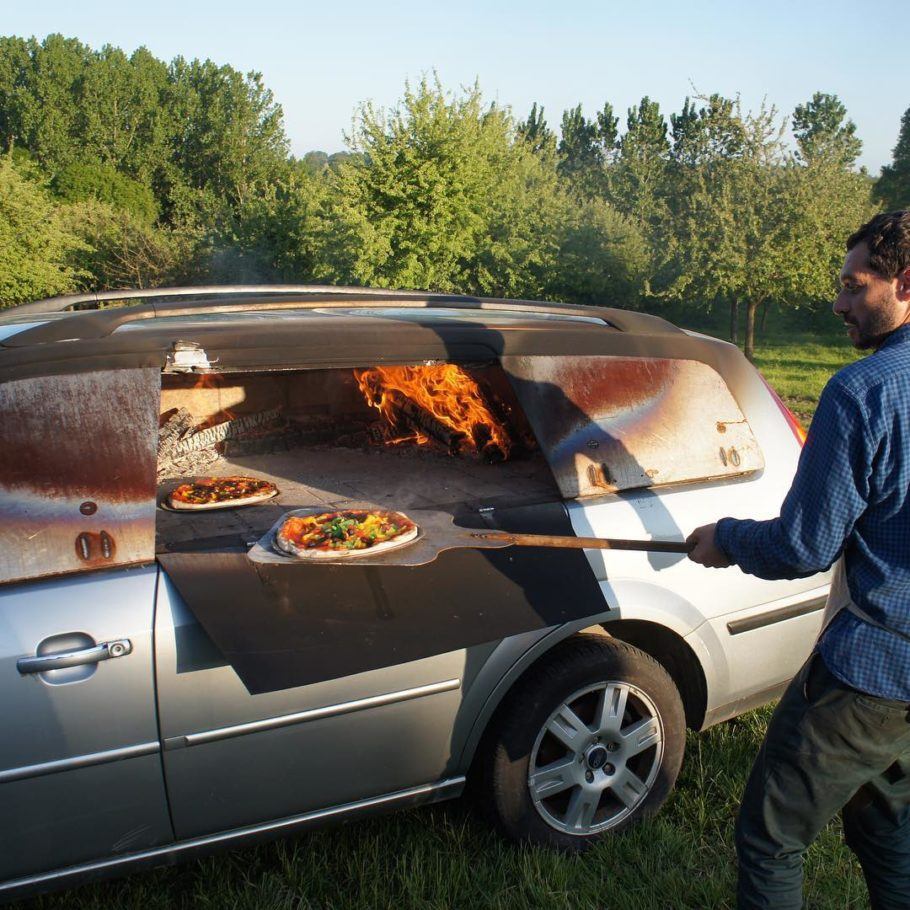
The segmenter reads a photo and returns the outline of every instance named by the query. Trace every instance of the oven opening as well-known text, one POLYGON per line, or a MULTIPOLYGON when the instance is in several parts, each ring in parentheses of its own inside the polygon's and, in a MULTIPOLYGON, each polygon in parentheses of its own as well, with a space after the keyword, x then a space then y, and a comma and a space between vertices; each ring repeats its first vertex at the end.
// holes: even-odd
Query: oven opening
POLYGON ((503 370, 498 363, 464 364, 437 362, 413 366, 386 366, 241 374, 163 375, 162 381, 157 472, 159 503, 179 484, 200 477, 248 476, 270 481, 279 488, 277 498, 246 507, 175 513, 159 508, 156 527, 158 551, 213 548, 253 543, 286 511, 312 506, 336 509, 360 502, 392 509, 441 509, 457 514, 466 509, 550 501, 560 498, 553 476, 503 370))

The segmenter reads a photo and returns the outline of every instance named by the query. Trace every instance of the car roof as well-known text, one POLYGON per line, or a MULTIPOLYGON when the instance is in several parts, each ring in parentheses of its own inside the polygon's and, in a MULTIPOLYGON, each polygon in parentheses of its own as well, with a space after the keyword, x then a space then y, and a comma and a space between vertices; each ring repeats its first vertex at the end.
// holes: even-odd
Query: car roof
POLYGON ((236 369, 232 364, 259 363, 274 355, 276 363, 314 363, 322 360, 321 351, 331 349, 337 361, 345 352, 364 357, 379 349, 383 358, 496 356, 508 352, 570 353, 612 336, 610 348, 636 346, 639 336, 685 339, 683 331, 658 317, 618 308, 421 292, 303 285, 299 286, 243 286, 112 291, 35 301, 0 313, 0 379, 39 374, 53 362, 55 371, 163 365, 168 352, 187 341, 217 355, 223 368, 236 369), (255 359, 237 352, 261 349, 255 359))

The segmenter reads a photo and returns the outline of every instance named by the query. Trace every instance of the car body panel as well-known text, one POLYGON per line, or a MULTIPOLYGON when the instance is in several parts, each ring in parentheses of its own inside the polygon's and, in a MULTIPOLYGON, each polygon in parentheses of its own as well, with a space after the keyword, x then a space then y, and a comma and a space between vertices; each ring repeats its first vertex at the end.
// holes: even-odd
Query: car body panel
POLYGON ((161 768, 155 704, 151 630, 157 570, 150 566, 0 588, 0 713, 4 728, 0 750, 0 879, 125 850, 165 843, 172 839, 161 768), (130 640, 132 651, 124 656, 85 666, 24 675, 17 670, 18 658, 69 650, 67 643, 90 641, 130 640))
POLYGON ((221 661, 173 585, 162 572, 156 628, 158 687, 165 770, 176 832, 182 838, 312 810, 443 778, 451 765, 452 731, 461 704, 463 680, 476 672, 472 666, 484 663, 491 647, 472 648, 302 687, 251 696, 232 668, 221 661), (258 720, 291 716, 289 724, 263 729, 255 725, 258 720), (351 703, 379 696, 398 696, 398 700, 364 707, 351 703), (197 735, 237 727, 228 737, 211 739, 197 735), (337 706, 339 711, 328 716, 306 716, 305 712, 337 706), (435 684, 449 684, 429 692, 435 684))

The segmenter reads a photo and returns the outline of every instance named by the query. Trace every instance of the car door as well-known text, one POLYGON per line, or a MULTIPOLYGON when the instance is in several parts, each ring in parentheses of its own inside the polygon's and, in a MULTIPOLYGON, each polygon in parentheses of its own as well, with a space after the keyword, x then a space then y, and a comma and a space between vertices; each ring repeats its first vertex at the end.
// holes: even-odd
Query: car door
POLYGON ((154 692, 152 629, 157 568, 152 565, 0 587, 0 715, 3 731, 0 741, 0 881, 163 844, 172 839, 161 766, 154 692))
POLYGON ((452 763, 453 730, 462 700, 462 689, 494 648, 495 642, 314 684, 252 695, 208 637, 163 570, 156 617, 156 655, 164 765, 176 835, 182 838, 276 819, 436 782, 445 777, 452 763))

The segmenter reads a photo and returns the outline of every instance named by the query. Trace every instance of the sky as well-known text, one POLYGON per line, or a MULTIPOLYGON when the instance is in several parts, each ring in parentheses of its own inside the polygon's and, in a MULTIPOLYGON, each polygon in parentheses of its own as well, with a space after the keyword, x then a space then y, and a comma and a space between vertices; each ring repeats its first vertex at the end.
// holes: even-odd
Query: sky
POLYGON ((460 2, 347 0, 342 3, 277 0, 189 0, 134 4, 108 0, 0 0, 0 34, 40 38, 56 31, 97 48, 109 43, 130 52, 143 44, 160 59, 207 57, 245 71, 259 71, 281 105, 293 153, 342 150, 358 105, 368 101, 388 109, 400 100, 405 84, 435 73, 448 91, 478 82, 485 98, 510 107, 517 118, 525 118, 533 102, 543 105, 549 125, 557 128, 563 111, 580 103, 589 118, 609 100, 624 122, 625 111, 645 94, 659 103, 665 115, 680 109, 687 94, 740 96, 744 108, 755 110, 765 100, 789 119, 795 106, 820 91, 839 95, 865 144, 859 162, 875 174, 890 161, 904 111, 910 107, 910 70, 901 41, 908 10, 906 0, 868 0, 863 4, 833 0, 689 0, 636 2, 552 0, 464 0, 460 2))

